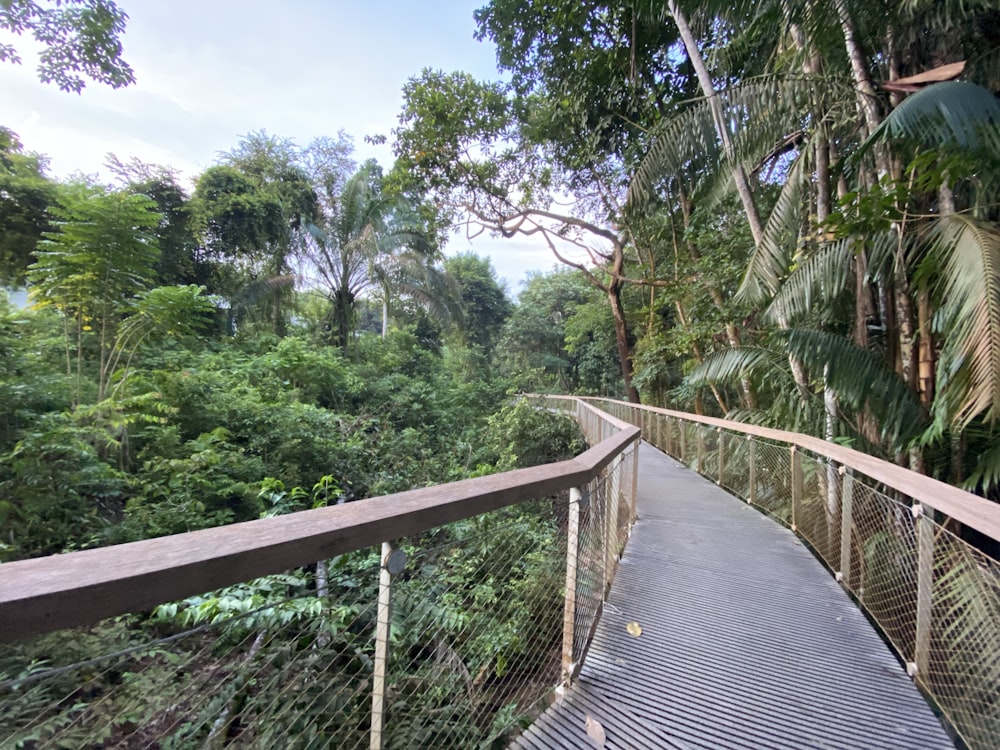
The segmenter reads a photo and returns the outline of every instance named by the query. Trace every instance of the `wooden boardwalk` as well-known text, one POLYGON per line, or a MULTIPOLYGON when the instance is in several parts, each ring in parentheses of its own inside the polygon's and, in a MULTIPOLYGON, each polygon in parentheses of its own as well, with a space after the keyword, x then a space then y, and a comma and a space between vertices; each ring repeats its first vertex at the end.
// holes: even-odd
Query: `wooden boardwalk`
POLYGON ((577 683, 512 745, 519 748, 596 748, 586 729, 588 717, 601 723, 608 749, 744 750, 809 748, 870 750, 955 748, 944 729, 905 671, 848 596, 794 534, 645 443, 641 447, 637 521, 577 683), (631 636, 625 627, 635 621, 643 628, 640 637, 631 636))

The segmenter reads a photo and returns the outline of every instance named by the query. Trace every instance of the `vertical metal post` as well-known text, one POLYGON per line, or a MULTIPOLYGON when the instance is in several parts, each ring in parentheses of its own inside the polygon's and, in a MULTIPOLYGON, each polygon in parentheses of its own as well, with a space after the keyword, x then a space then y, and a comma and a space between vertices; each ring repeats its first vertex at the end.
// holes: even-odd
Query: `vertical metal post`
POLYGON ((748 435, 749 469, 749 488, 747 501, 751 504, 756 504, 756 475, 757 471, 756 452, 756 442, 752 435, 748 435))
POLYGON ((611 546, 608 561, 608 577, 609 583, 613 578, 618 560, 621 553, 619 530, 619 519, 621 511, 621 504, 624 494, 624 487, 625 455, 620 455, 613 463, 612 486, 614 490, 611 500, 611 509, 609 515, 609 525, 611 546))
POLYGON ((791 465, 791 500, 792 510, 791 527, 793 531, 797 531, 801 515, 801 509, 804 487, 804 483, 801 454, 794 445, 790 447, 791 465))
POLYGON ((633 443, 632 452, 633 459, 632 464, 631 489, 630 516, 630 523, 634 523, 637 517, 637 499, 639 459, 640 442, 638 439, 633 443))
POLYGON ((389 561, 395 547, 389 542, 384 542, 382 546, 375 640, 375 648, 370 745, 370 750, 381 750, 383 746, 383 735, 385 712, 386 675, 391 623, 391 592, 392 574, 389 569, 389 561))
POLYGON ((717 485, 721 487, 724 483, 725 469, 725 433, 721 427, 717 428, 718 450, 718 472, 717 485))
POLYGON ((666 434, 665 447, 665 452, 669 455, 674 455, 672 424, 671 417, 662 414, 666 434))
POLYGON ((570 492, 567 540, 567 560, 565 590, 563 641, 562 648, 562 684, 568 686, 572 681, 575 669, 573 648, 575 633, 575 621, 580 515, 580 503, 582 494, 580 488, 571 488, 570 492))
POLYGON ((696 436, 696 449, 697 467, 698 473, 707 476, 704 467, 704 452, 705 448, 704 443, 704 430, 700 424, 695 424, 696 436))
POLYGON ((851 586, 851 548, 853 517, 853 489, 854 483, 853 476, 842 467, 843 474, 842 481, 842 493, 840 508, 841 515, 840 550, 839 564, 840 570, 839 577, 842 583, 849 590, 851 586))
POLYGON ((914 663, 908 666, 908 672, 922 681, 927 681, 929 677, 929 667, 932 618, 934 562, 934 525, 932 519, 926 516, 924 507, 917 503, 912 509, 916 517, 917 555, 917 581, 916 630, 914 650, 914 663))
POLYGON ((682 463, 686 463, 686 458, 687 448, 686 444, 687 430, 687 423, 681 420, 679 423, 679 433, 680 439, 679 454, 677 457, 682 463))

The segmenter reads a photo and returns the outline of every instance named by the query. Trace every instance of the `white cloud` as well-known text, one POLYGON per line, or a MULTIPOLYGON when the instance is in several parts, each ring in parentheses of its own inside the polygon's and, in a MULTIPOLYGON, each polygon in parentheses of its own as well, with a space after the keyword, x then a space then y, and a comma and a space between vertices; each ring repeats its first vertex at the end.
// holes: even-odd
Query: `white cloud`
MULTIPOLYGON (((291 0, 281 4, 251 0, 119 0, 130 17, 124 40, 124 55, 136 71, 136 84, 117 91, 92 83, 78 96, 38 82, 30 42, 16 38, 25 65, 0 64, 0 90, 5 91, 1 125, 13 127, 27 148, 49 156, 54 176, 102 173, 107 153, 173 166, 190 179, 215 162, 219 153, 234 148, 240 135, 262 129, 304 145, 320 135, 335 135, 341 128, 354 136, 359 159, 374 157, 388 167, 392 150, 363 143, 364 135, 390 135, 402 102, 401 91, 405 81, 425 68, 467 71, 480 78, 498 78, 493 46, 475 41, 473 13, 482 0, 440 0, 432 6, 405 0, 359 3, 349 0, 291 0)), ((471 248, 491 259, 514 293, 528 270, 549 270, 554 260, 545 246, 528 240, 478 238, 472 243, 456 236, 448 252, 471 248)))

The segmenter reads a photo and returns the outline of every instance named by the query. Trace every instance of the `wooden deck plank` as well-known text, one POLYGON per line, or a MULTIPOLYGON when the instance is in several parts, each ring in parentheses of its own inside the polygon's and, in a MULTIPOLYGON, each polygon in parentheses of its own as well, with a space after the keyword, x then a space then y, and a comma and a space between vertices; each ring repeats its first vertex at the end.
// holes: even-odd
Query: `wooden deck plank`
POLYGON ((787 748, 930 750, 955 747, 943 727, 894 656, 852 601, 794 534, 645 443, 640 454, 638 517, 585 663, 575 685, 512 745, 518 748, 594 748, 584 725, 588 715, 602 722, 609 749, 671 748, 709 750, 787 748), (638 639, 625 630, 633 620, 643 627, 638 639))

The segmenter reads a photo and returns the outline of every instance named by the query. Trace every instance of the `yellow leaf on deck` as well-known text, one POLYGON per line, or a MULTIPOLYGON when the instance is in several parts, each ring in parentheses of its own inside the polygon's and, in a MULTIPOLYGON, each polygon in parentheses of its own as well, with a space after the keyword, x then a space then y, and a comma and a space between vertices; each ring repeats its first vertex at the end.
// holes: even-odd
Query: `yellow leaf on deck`
POLYGON ((636 622, 631 622, 627 624, 626 628, 629 633, 636 637, 640 637, 643 631, 641 626, 636 622))
POLYGON ((598 748, 604 748, 606 743, 606 733, 601 723, 588 714, 585 719, 586 730, 587 734, 594 742, 598 748))

